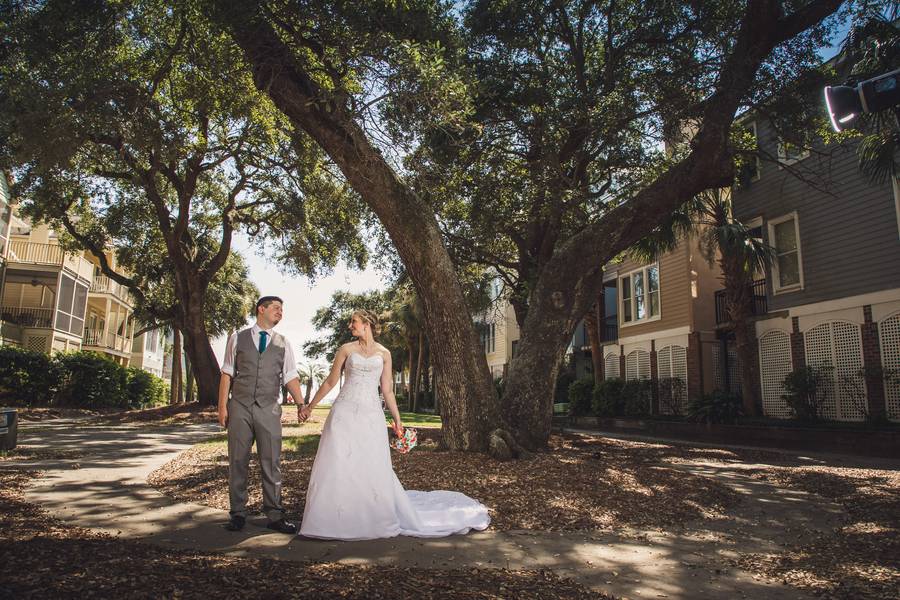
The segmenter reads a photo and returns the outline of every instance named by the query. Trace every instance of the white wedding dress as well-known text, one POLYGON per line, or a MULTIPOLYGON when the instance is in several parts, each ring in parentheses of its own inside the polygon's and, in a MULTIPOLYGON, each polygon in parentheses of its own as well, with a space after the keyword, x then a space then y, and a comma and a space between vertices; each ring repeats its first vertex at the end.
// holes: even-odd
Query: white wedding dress
POLYGON ((419 537, 440 537, 488 528, 491 519, 485 506, 461 493, 452 491, 405 491, 392 468, 387 429, 378 389, 384 361, 379 353, 368 358, 353 352, 345 362, 345 382, 326 420, 310 477, 300 535, 313 538, 348 540, 361 540, 393 537, 399 535, 419 537))

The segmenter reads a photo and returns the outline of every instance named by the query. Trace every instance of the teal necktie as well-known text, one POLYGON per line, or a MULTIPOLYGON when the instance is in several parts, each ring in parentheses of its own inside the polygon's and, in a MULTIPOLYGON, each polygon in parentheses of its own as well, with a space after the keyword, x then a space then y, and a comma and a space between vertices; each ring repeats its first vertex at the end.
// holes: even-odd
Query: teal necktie
POLYGON ((267 344, 267 339, 268 333, 264 331, 260 331, 259 336, 259 352, 262 353, 265 351, 267 344))

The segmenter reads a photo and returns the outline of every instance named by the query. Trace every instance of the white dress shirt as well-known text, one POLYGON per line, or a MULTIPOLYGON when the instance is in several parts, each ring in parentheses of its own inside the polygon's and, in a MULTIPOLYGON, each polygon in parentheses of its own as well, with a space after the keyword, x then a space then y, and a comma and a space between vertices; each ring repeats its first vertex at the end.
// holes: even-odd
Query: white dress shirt
MULTIPOLYGON (((298 378, 298 372, 292 347, 287 338, 284 338, 285 348, 283 371, 283 384, 286 384, 295 378, 298 378)), ((221 368, 221 372, 233 377, 235 372, 234 366, 235 358, 235 350, 238 332, 230 336, 226 345, 223 364, 221 368)), ((271 343, 273 332, 271 329, 267 330, 262 329, 258 324, 254 324, 251 329, 251 334, 254 346, 258 349, 259 345, 260 332, 265 331, 268 335, 267 343, 271 343)))

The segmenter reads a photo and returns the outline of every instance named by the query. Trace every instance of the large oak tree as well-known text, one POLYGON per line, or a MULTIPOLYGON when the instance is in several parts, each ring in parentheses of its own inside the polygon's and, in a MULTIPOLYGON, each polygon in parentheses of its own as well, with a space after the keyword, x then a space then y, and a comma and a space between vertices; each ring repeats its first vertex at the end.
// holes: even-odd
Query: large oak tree
MULTIPOLYGON (((513 259, 507 267, 520 309, 522 338, 507 381, 502 406, 502 422, 525 447, 541 448, 549 437, 553 383, 576 322, 593 305, 601 284, 601 266, 653 229, 675 209, 705 189, 732 184, 734 151, 729 140, 735 115, 791 70, 783 67, 809 64, 826 38, 821 23, 841 7, 841 0, 714 2, 476 2, 468 7, 468 31, 455 36, 450 6, 424 0, 404 3, 282 2, 210 2, 212 17, 230 31, 252 65, 255 82, 290 120, 320 144, 383 223, 421 296, 439 375, 438 391, 449 405, 444 439, 452 448, 486 449, 491 428, 500 422, 485 363, 455 278, 454 268, 427 185, 417 191, 377 146, 377 137, 392 130, 369 127, 367 110, 385 93, 407 103, 407 125, 424 127, 410 136, 414 145, 433 135, 466 135, 465 61, 457 62, 458 37, 468 38, 471 46, 462 56, 476 59, 476 86, 487 76, 498 101, 489 98, 478 127, 508 128, 508 137, 490 135, 501 163, 487 162, 472 185, 482 187, 484 175, 495 187, 489 194, 478 189, 483 207, 492 208, 492 201, 517 203, 525 212, 498 241, 513 249, 513 259), (671 155, 653 156, 648 145, 690 129, 690 142, 671 155), (518 158, 518 172, 507 169, 504 154, 518 158)), ((481 251, 462 234, 460 248, 481 251)))
POLYGON ((298 132, 254 85, 241 53, 228 36, 211 28, 195 2, 51 0, 7 3, 2 25, 0 126, 5 142, 0 152, 3 167, 12 169, 29 215, 64 227, 77 243, 97 255, 104 273, 143 299, 144 274, 152 265, 132 263, 133 276, 113 270, 103 253, 110 244, 127 250, 131 244, 157 244, 177 301, 158 307, 157 319, 168 320, 182 332, 202 403, 216 402, 219 369, 208 338, 209 288, 229 258, 233 233, 244 226, 271 255, 281 256, 299 271, 310 275, 344 257, 359 265, 366 257, 358 236, 362 205, 313 142, 298 132))

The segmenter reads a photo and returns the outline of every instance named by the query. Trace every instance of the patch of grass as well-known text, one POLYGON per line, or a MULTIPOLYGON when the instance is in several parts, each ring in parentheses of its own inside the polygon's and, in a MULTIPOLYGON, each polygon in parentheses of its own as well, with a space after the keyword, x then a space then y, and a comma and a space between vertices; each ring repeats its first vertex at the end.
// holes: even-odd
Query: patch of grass
MULTIPOLYGON (((442 422, 441 417, 438 415, 427 414, 423 413, 401 412, 400 414, 404 426, 419 427, 440 427, 442 422)), ((386 412, 386 419, 389 423, 392 421, 390 415, 386 412)))
POLYGON ((282 437, 282 452, 292 452, 304 455, 314 455, 317 450, 320 438, 320 434, 305 434, 307 435, 288 436, 282 437))
MULTIPOLYGON (((282 453, 291 452, 303 455, 314 455, 318 446, 320 436, 317 432, 316 434, 286 435, 282 436, 282 453)), ((223 433, 202 441, 197 445, 209 448, 216 447, 221 447, 223 448, 227 446, 227 434, 223 433)), ((253 453, 257 452, 254 446, 253 453)))
POLYGON ((198 445, 207 446, 223 445, 227 445, 227 433, 223 432, 200 442, 198 445))

